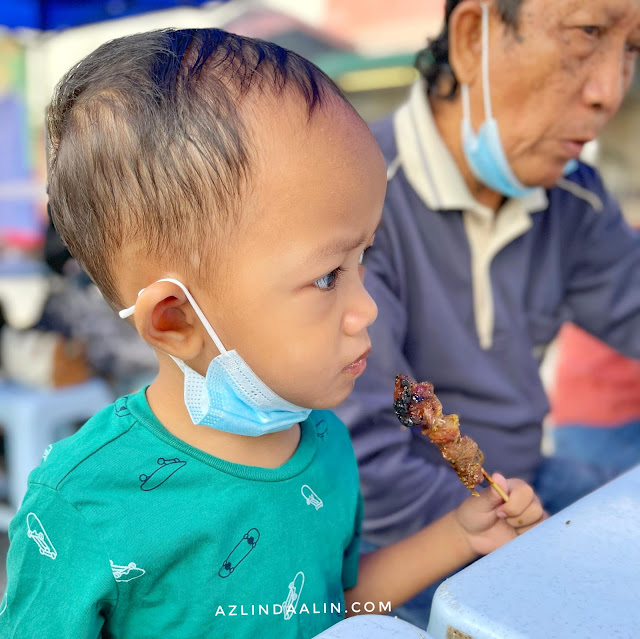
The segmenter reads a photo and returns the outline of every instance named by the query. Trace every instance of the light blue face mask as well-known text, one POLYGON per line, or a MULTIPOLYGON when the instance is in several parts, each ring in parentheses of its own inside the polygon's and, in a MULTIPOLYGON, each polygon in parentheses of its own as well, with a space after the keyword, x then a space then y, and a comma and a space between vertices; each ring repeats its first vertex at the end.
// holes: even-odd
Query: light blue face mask
MULTIPOLYGON (((508 197, 517 198, 523 197, 532 192, 535 188, 523 185, 512 171, 502 145, 497 122, 492 113, 489 80, 489 6, 483 2, 482 7, 482 78, 485 119, 477 134, 472 130, 468 84, 461 84, 461 93, 463 112, 462 127, 462 144, 465 157, 471 171, 478 180, 495 191, 508 197)), ((568 175, 578 167, 577 160, 570 160, 564 168, 563 174, 568 175)))
MULTIPOLYGON (((189 367, 181 360, 171 357, 184 373, 184 401, 193 423, 240 435, 257 436, 284 430, 307 419, 311 411, 291 403, 276 394, 257 376, 235 350, 226 350, 194 299, 184 285, 176 279, 166 278, 157 281, 167 281, 175 284, 182 289, 220 353, 210 362, 205 378, 189 367)), ((136 305, 119 312, 120 317, 125 318, 133 314, 136 305)))

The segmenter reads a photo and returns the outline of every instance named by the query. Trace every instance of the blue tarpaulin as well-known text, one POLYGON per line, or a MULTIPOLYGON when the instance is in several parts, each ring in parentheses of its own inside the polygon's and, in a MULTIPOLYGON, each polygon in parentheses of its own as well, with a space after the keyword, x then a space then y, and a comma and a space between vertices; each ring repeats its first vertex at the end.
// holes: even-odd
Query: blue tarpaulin
POLYGON ((3 240, 13 245, 28 247, 39 244, 42 232, 42 223, 38 216, 38 211, 31 201, 23 198, 8 199, 2 196, 2 186, 14 184, 26 183, 32 172, 28 159, 29 151, 26 123, 26 110, 21 96, 16 93, 8 93, 0 96, 0 242, 3 240))
MULTIPOLYGON (((17 246, 31 247, 41 242, 43 217, 30 189, 33 184, 33 169, 28 159, 29 147, 23 91, 19 86, 0 87, 0 244, 6 243, 17 246)), ((161 10, 182 7, 195 7, 206 4, 212 0, 0 0, 0 32, 2 27, 13 29, 28 28, 40 31, 52 31, 161 10)), ((227 0, 214 0, 221 3, 227 0)))
MULTIPOLYGON (((0 25, 10 28, 29 28, 41 30, 56 30, 154 11, 179 7, 191 7, 203 5, 212 0, 54 0, 0 0, 0 25)), ((216 0, 221 3, 227 0, 216 0)))

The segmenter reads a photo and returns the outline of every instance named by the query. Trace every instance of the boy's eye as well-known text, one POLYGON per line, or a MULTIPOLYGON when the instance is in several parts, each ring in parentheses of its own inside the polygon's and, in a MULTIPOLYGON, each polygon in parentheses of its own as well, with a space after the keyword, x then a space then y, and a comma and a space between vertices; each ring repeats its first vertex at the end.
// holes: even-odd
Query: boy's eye
POLYGON ((317 288, 321 290, 326 291, 332 290, 335 286, 340 274, 343 270, 341 268, 337 268, 317 280, 313 283, 317 288))

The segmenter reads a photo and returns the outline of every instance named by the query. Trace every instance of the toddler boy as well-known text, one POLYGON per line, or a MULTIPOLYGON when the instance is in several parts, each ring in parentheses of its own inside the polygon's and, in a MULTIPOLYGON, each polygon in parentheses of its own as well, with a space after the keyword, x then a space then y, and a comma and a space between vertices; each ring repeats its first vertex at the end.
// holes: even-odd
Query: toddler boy
POLYGON ((110 42, 83 60, 62 79, 47 113, 50 152, 49 185, 53 221, 65 242, 113 307, 131 322, 157 353, 160 373, 148 388, 119 400, 92 418, 74 437, 54 445, 39 468, 31 474, 28 493, 11 526, 7 589, 0 618, 0 634, 18 639, 203 637, 312 637, 367 602, 401 603, 430 583, 509 540, 542 518, 542 507, 526 484, 497 477, 511 498, 506 505, 488 489, 420 533, 357 561, 361 511, 356 465, 346 429, 328 410, 346 398, 365 365, 370 346, 367 330, 378 311, 362 284, 362 259, 380 220, 385 188, 385 164, 371 134, 331 81, 307 60, 272 44, 209 29, 143 33, 110 42))

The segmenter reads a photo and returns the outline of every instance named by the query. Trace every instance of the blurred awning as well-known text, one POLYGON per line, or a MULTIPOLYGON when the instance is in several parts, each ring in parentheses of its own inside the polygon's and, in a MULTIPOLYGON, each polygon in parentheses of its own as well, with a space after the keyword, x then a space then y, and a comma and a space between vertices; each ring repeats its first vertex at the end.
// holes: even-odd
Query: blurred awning
POLYGON ((314 62, 322 56, 334 54, 353 53, 353 47, 349 41, 333 35, 321 28, 309 24, 291 15, 277 10, 257 6, 247 8, 242 14, 225 23, 223 28, 236 34, 268 40, 293 51, 314 62))
MULTIPOLYGON (((0 3, 0 25, 11 29, 20 28, 27 28, 39 30, 56 30, 156 11, 181 7, 194 7, 207 4, 213 0, 5 0, 0 3)), ((214 0, 222 3, 228 0, 214 0)))
POLYGON ((414 66, 415 54, 400 54, 384 56, 364 56, 354 52, 332 52, 317 57, 314 62, 333 78, 343 91, 349 94, 353 93, 405 87, 411 84, 419 76, 414 66))

